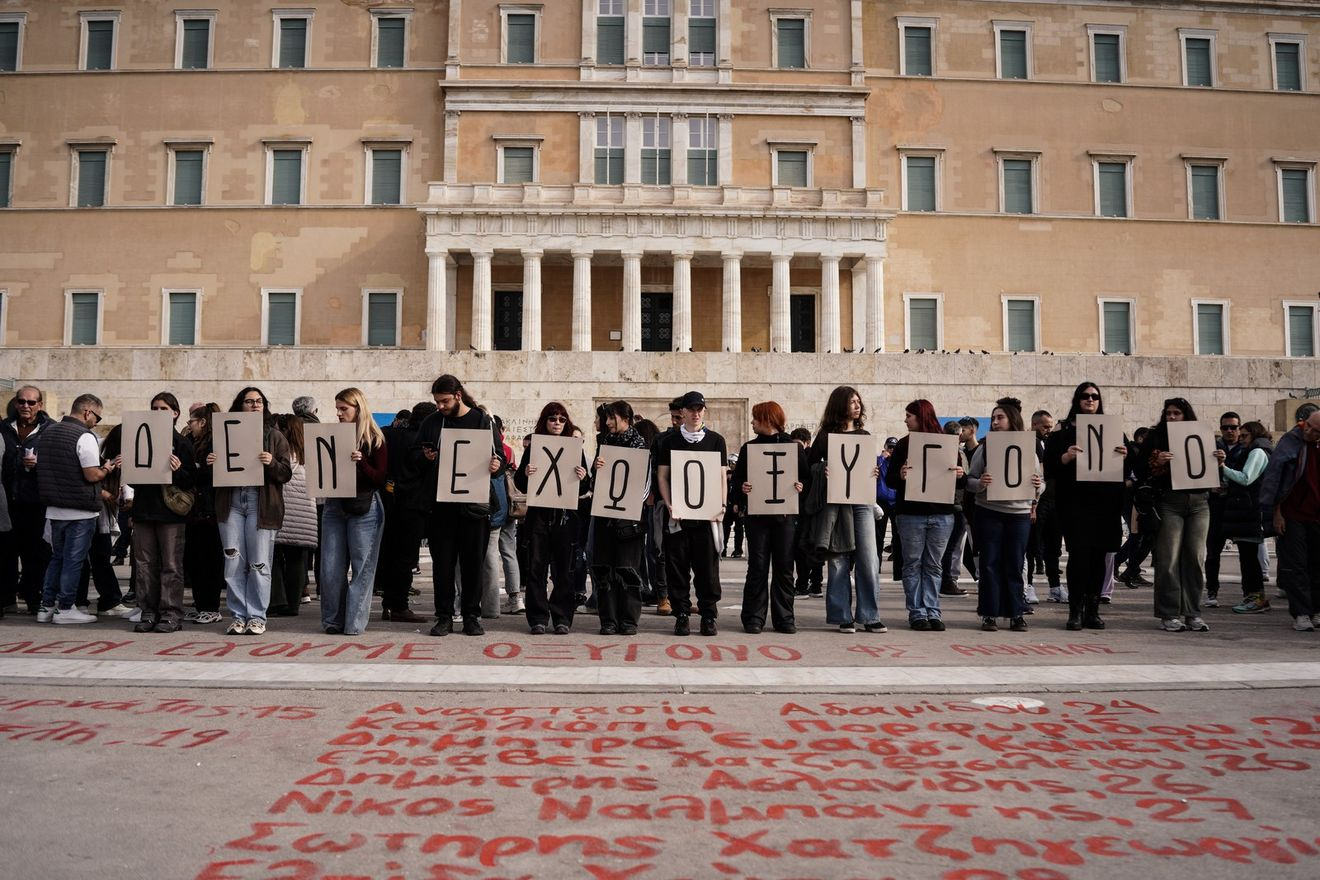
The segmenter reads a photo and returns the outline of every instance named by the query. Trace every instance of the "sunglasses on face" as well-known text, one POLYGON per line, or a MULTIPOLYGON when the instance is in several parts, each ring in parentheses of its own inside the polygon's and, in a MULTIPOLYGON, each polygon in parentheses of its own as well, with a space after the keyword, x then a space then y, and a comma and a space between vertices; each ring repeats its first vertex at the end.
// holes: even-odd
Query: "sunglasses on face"
POLYGON ((1079 400, 1101 401, 1101 396, 1097 393, 1087 392, 1079 395, 1079 400))
POLYGON ((15 401, 15 405, 20 406, 35 406, 40 405, 40 401, 36 400, 16 399, 15 401))
POLYGON ((545 420, 549 423, 566 423, 566 418, 562 416, 550 416, 545 420))

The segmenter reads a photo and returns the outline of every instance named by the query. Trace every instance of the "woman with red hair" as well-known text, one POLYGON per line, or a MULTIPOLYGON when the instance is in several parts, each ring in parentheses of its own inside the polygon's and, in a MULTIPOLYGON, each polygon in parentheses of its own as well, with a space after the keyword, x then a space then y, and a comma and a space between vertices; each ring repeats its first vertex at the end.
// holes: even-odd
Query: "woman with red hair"
MULTIPOLYGON (((905 496, 906 479, 911 467, 908 461, 911 434, 916 433, 943 434, 933 406, 928 400, 918 398, 905 407, 905 423, 910 433, 899 440, 893 452, 885 475, 886 483, 896 491, 896 521, 903 553, 903 581, 910 628, 917 631, 944 631, 939 600, 943 555, 953 527, 955 505, 924 502, 908 502, 905 496)), ((960 480, 965 476, 961 449, 955 475, 960 480)))

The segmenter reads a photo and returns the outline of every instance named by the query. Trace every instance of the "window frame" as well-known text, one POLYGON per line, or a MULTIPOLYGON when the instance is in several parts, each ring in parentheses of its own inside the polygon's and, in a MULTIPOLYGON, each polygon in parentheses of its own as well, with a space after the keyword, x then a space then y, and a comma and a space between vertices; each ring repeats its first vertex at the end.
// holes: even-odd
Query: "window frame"
POLYGON ((627 173, 627 128, 625 115, 614 113, 597 114, 595 118, 595 129, 592 152, 593 168, 593 185, 602 186, 620 186, 625 182, 627 173), (595 165, 601 150, 605 151, 606 169, 606 181, 596 180, 595 165), (619 179, 617 183, 611 182, 609 173, 611 157, 614 151, 619 151, 619 179), (619 146, 614 146, 615 119, 618 123, 617 132, 619 136, 619 146), (606 143, 602 147, 601 140, 602 122, 606 128, 606 143))
POLYGON ((1286 92, 1299 92, 1303 93, 1307 91, 1307 43, 1306 34, 1269 32, 1267 36, 1270 60, 1272 90, 1286 92), (1280 88, 1276 46, 1282 43, 1293 44, 1298 46, 1298 90, 1280 88))
POLYGON ((71 143, 70 146, 71 158, 70 193, 69 207, 78 209, 93 208, 104 208, 108 203, 108 195, 110 190, 112 167, 113 143, 71 143), (105 170, 100 205, 79 205, 79 194, 81 179, 81 155, 85 153, 100 152, 105 153, 105 170))
POLYGON ((995 66, 995 80, 1014 81, 1032 81, 1034 62, 1032 45, 1033 41, 1033 22, 1017 20, 993 20, 992 25, 994 36, 995 66), (1024 56, 1025 76, 1021 78, 1015 77, 1005 77, 1003 73, 1003 58, 1001 36, 1004 31, 1015 31, 1024 32, 1024 56))
POLYGON ((1043 344, 1041 328, 1041 297, 1037 295, 1009 294, 1001 294, 1002 352, 1040 353, 1043 349, 1043 344), (1033 347, 1029 349, 1016 349, 1010 348, 1008 315, 1010 302, 1032 302, 1033 331, 1033 347))
POLYGON ((544 137, 537 135, 496 135, 491 138, 496 142, 497 156, 497 174, 496 179, 499 184, 512 185, 539 184, 541 168, 540 155, 544 137), (532 179, 525 182, 510 183, 506 181, 505 158, 505 152, 506 148, 530 148, 532 152, 532 179))
POLYGON ((901 210, 914 213, 941 213, 944 209, 942 191, 944 148, 936 147, 899 147, 900 161, 901 196, 901 210), (934 160, 933 175, 934 208, 929 211, 909 207, 909 181, 908 158, 930 158, 934 160))
POLYGON ((1090 81, 1095 84, 1109 85, 1124 84, 1128 83, 1128 73, 1126 60, 1127 40, 1127 27, 1123 25, 1099 24, 1087 24, 1088 55, 1090 66, 1090 81), (1117 82, 1097 80, 1096 49, 1095 37, 1099 35, 1107 35, 1118 36, 1118 50, 1119 78, 1117 82))
POLYGON ((1231 310, 1232 300, 1226 299, 1192 298, 1191 303, 1192 326, 1193 336, 1193 355, 1198 356, 1228 356, 1232 354, 1231 337, 1231 310), (1199 308, 1204 305, 1212 305, 1221 307, 1221 335, 1223 346, 1222 354, 1202 354, 1201 349, 1201 343, 1199 329, 1199 308))
POLYGON ((208 70, 213 69, 214 59, 214 44, 216 25, 218 14, 217 10, 185 9, 175 10, 176 30, 174 66, 174 70, 208 70), (183 68, 183 59, 185 24, 187 20, 206 20, 208 24, 208 39, 205 64, 199 68, 183 68))
POLYGON ((912 351, 911 332, 912 328, 910 304, 914 300, 935 300, 936 334, 936 348, 927 350, 939 351, 944 349, 944 294, 939 292, 915 292, 904 292, 902 296, 904 307, 904 350, 912 351))
POLYGON ((1031 216, 1040 214, 1040 194, 1039 187, 1041 151, 1007 150, 995 150, 998 173, 999 213, 1017 216, 1031 216), (1005 160, 1030 161, 1031 181, 1031 210, 1026 213, 1006 210, 1005 160))
POLYGON ((209 168, 209 155, 214 142, 209 139, 202 140, 168 140, 164 142, 168 153, 165 195, 165 206, 170 207, 197 207, 208 204, 206 198, 209 168), (177 174, 177 155, 179 151, 188 152, 202 152, 200 200, 197 204, 180 204, 175 201, 177 174))
POLYGON ((9 308, 9 292, 7 288, 0 287, 0 348, 7 346, 7 316, 9 308))
POLYGON ((899 68, 898 72, 900 76, 932 78, 937 76, 936 50, 938 17, 898 16, 896 20, 898 29, 899 68), (930 66, 931 70, 929 74, 914 74, 907 71, 906 31, 910 28, 928 29, 930 33, 930 66))
POLYGON ((1293 225, 1312 225, 1317 222, 1316 211, 1316 163, 1312 161, 1280 159, 1276 158, 1273 162, 1275 168, 1276 186, 1276 196, 1278 208, 1278 222, 1293 225), (1286 219, 1283 181, 1284 171, 1304 171, 1306 175, 1307 219, 1303 221, 1290 221, 1286 219))
POLYGON ((25 39, 26 21, 27 13, 23 11, 15 12, 0 12, 0 23, 17 23, 15 58, 13 71, 0 71, 0 73, 18 72, 23 70, 23 50, 25 39))
POLYGON ((673 117, 663 113, 649 113, 642 115, 640 122, 640 155, 642 176, 645 177, 647 152, 652 151, 657 154, 656 171, 657 181, 647 184, 643 179, 643 186, 670 186, 673 182, 673 117), (659 161, 662 157, 667 164, 669 182, 661 183, 659 179, 659 161), (652 122, 653 146, 647 146, 647 122, 652 122), (662 129, 666 146, 659 146, 662 129))
POLYGON ((1187 219, 1198 222, 1224 222, 1226 215, 1226 200, 1224 182, 1224 172, 1227 159, 1220 157, 1203 157, 1184 155, 1186 181, 1187 219), (1212 166, 1216 167, 1217 209, 1218 216, 1214 218, 1199 218, 1195 216, 1194 192, 1193 187, 1193 167, 1212 166))
POLYGON ((103 343, 105 294, 104 289, 71 287, 64 289, 65 301, 63 344, 68 348, 75 345, 100 347, 103 343), (72 339, 74 313, 73 315, 74 294, 93 294, 97 297, 96 338, 93 343, 74 343, 72 339))
POLYGON ((597 35, 596 43, 593 47, 593 60, 597 66, 612 68, 624 67, 627 63, 628 29, 628 9, 625 0, 594 0, 595 9, 594 14, 597 35), (620 57, 618 61, 601 61, 601 39, 599 25, 600 19, 622 19, 623 27, 621 36, 620 57), (617 13, 601 13, 601 7, 603 3, 617 4, 621 11, 617 13))
POLYGON ((1136 344, 1137 326, 1135 313, 1138 300, 1134 297, 1101 296, 1097 298, 1098 320, 1098 342, 1097 351, 1109 354, 1124 354, 1120 352, 1109 352, 1105 347, 1106 330, 1105 321, 1105 305, 1111 303, 1121 303, 1126 305, 1128 310, 1128 355, 1137 355, 1136 344))
POLYGON ((410 154, 411 141, 371 140, 363 140, 364 162, 364 186, 363 205, 373 207, 398 207, 408 205, 407 194, 407 183, 410 154), (376 150, 400 152, 399 181, 399 201, 395 203, 377 203, 373 201, 374 175, 374 154, 376 150))
POLYGON ((381 7, 370 10, 372 25, 372 33, 370 63, 370 68, 387 70, 402 69, 408 69, 409 39, 411 28, 412 9, 399 7, 381 7), (379 24, 382 19, 396 19, 403 20, 403 54, 401 66, 397 68, 392 67, 382 68, 379 64, 379 24))
POLYGON ((269 207, 294 208, 307 206, 307 177, 311 143, 310 140, 281 140, 264 141, 266 157, 264 206, 269 207), (283 203, 277 204, 272 201, 274 180, 274 152, 279 151, 290 151, 294 150, 301 151, 299 189, 299 200, 295 203, 283 203))
POLYGON ((1094 200, 1093 205, 1095 217, 1105 219, 1132 219, 1134 215, 1133 163, 1135 157, 1130 154, 1120 154, 1091 152, 1094 200), (1101 164, 1120 164, 1124 166, 1124 213, 1120 215, 1102 214, 1100 179, 1100 168, 1101 164))
POLYGON ((814 170, 814 153, 818 145, 816 141, 782 140, 768 140, 767 144, 771 152, 772 187, 786 187, 794 189, 815 189, 814 170), (782 183, 779 178, 780 174, 779 161, 781 153, 805 153, 805 182, 802 186, 782 183))
POLYGON ((674 60, 673 46, 675 41, 674 28, 675 10, 674 0, 642 0, 642 8, 640 20, 642 43, 641 66, 647 68, 659 68, 672 67, 674 60), (665 20, 668 22, 669 36, 669 44, 664 61, 648 61, 645 49, 647 19, 665 20), (650 15, 645 12, 647 2, 668 3, 669 15, 650 15))
POLYGON ((1220 83, 1218 74, 1217 55, 1217 31, 1213 29, 1193 28, 1179 28, 1180 54, 1182 78, 1182 86, 1190 88, 1218 88, 1220 83), (1206 85, 1192 85, 1189 81, 1187 43, 1189 39, 1209 39, 1209 63, 1210 83, 1206 85))
POLYGON ((272 18, 272 45, 271 68, 278 70, 297 70, 310 68, 313 27, 315 8, 275 8, 271 10, 272 18), (286 19, 302 19, 306 21, 303 61, 302 66, 285 68, 280 66, 281 42, 281 22, 286 19))
POLYGON ((401 348, 402 311, 404 288, 394 288, 363 287, 361 291, 361 311, 362 347, 372 349, 396 349, 401 348), (373 294, 386 294, 393 295, 395 300, 394 342, 389 345, 371 345, 369 341, 370 329, 369 321, 370 309, 370 299, 373 294))
POLYGON ((710 5, 711 15, 699 14, 695 6, 689 6, 687 39, 689 48, 688 57, 688 67, 701 69, 714 68, 719 64, 719 5, 717 0, 704 0, 710 5), (711 21, 715 37, 715 51, 710 53, 711 59, 709 64, 699 62, 694 60, 697 56, 707 54, 692 51, 692 33, 691 28, 693 21, 711 21))
POLYGON ((500 64, 509 65, 534 65, 541 62, 540 41, 542 34, 542 18, 543 7, 538 4, 501 4, 499 8, 500 20, 500 64), (532 57, 529 61, 510 61, 508 55, 509 15, 531 15, 533 20, 532 57))
POLYGON ((117 70, 117 59, 121 14, 121 10, 91 10, 78 12, 80 24, 80 41, 78 67, 80 72, 112 72, 117 70), (112 30, 109 67, 104 69, 88 70, 87 65, 87 55, 89 48, 89 31, 88 24, 93 21, 112 21, 112 30))
POLYGON ((0 153, 9 157, 8 164, 8 174, 6 179, 0 182, 0 205, 0 210, 7 210, 13 208, 13 183, 15 175, 16 158, 20 145, 17 141, 0 141, 0 153))
POLYGON ((770 19, 771 49, 771 67, 776 70, 811 70, 811 27, 812 10, 808 8, 770 8, 768 12, 770 19), (780 52, 779 25, 780 20, 799 20, 803 22, 803 63, 801 67, 785 67, 781 65, 779 57, 780 52))
POLYGON ((684 154, 684 160, 687 164, 685 169, 689 186, 718 186, 720 170, 720 125, 718 117, 710 114, 693 114, 688 116, 688 142, 684 154), (710 166, 708 160, 713 153, 715 174, 712 182, 693 183, 691 169, 693 160, 698 159, 704 163, 703 172, 710 166), (693 141, 699 133, 703 143, 713 139, 713 146, 694 146, 693 141), (707 134, 713 135, 710 139, 706 138, 707 134))
POLYGON ((1291 358, 1313 358, 1320 354, 1320 308, 1315 301, 1286 300, 1282 300, 1283 320, 1284 356, 1291 358), (1312 328, 1311 332, 1312 354, 1293 354, 1290 323, 1290 310, 1294 308, 1302 308, 1310 310, 1312 328))
POLYGON ((261 347, 296 347, 301 345, 301 327, 303 288, 267 287, 261 287, 261 347), (279 343, 273 345, 269 340, 269 322, 270 294, 294 294, 294 341, 289 344, 279 343))
POLYGON ((202 290, 198 288, 174 288, 164 287, 162 291, 161 328, 161 343, 162 347, 179 348, 195 347, 201 344, 200 329, 201 322, 202 290), (171 322, 171 304, 170 299, 172 294, 193 294, 194 300, 193 343, 171 343, 169 337, 171 322))

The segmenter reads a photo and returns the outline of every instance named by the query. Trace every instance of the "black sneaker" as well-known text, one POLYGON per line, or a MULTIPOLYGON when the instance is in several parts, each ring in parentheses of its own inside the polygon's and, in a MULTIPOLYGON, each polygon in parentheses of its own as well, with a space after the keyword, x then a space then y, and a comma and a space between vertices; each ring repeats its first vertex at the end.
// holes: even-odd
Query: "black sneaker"
POLYGON ((479 619, 475 617, 465 618, 463 624, 463 634, 469 636, 481 636, 485 634, 485 630, 479 619))
POLYGON ((570 633, 570 627, 566 624, 555 624, 553 631, 555 635, 566 635, 570 633))
POLYGON ((876 622, 864 624, 864 630, 869 633, 883 634, 888 632, 888 628, 882 621, 877 619, 876 622))
POLYGON ((601 625, 599 630, 599 634, 605 636, 612 636, 617 634, 616 626, 612 624, 601 625))
POLYGON ((922 632, 930 631, 931 627, 929 621, 924 618, 918 618, 910 621, 909 625, 912 630, 922 632))
POLYGON ((160 619, 155 626, 155 632, 160 633, 173 633, 183 628, 180 622, 170 619, 160 619))
POLYGON ((985 632, 998 632, 998 627, 995 618, 987 616, 982 618, 981 630, 985 632))
POLYGON ((717 635, 717 629, 716 620, 713 618, 702 617, 700 627, 700 634, 703 636, 713 636, 717 635))
POLYGON ((946 628, 942 620, 938 618, 930 618, 928 621, 930 631, 937 632, 943 632, 946 628))
POLYGON ((795 624, 783 624, 783 625, 775 627, 775 632, 782 634, 797 634, 797 629, 795 624))
POLYGON ((674 636, 686 636, 690 635, 689 618, 686 616, 675 617, 674 636))
POLYGON ((1027 625, 1023 617, 1016 617, 1011 620, 1010 630, 1014 632, 1026 632, 1028 629, 1027 625))
POLYGON ((623 625, 618 628, 618 635, 625 636, 636 636, 638 631, 636 626, 630 625, 623 625))
POLYGON ((158 622, 154 619, 143 618, 133 628, 133 633, 148 633, 154 631, 158 622))
POLYGON ((946 587, 941 587, 939 594, 942 596, 951 596, 955 597, 966 596, 968 591, 956 586, 948 586, 946 587))
POLYGON ((450 635, 453 630, 453 626, 451 617, 447 615, 437 620, 437 621, 429 631, 429 635, 433 636, 442 637, 450 635))
POLYGON ((529 627, 529 633, 532 635, 542 635, 546 634, 547 630, 546 626, 542 624, 537 624, 529 627))
POLYGON ((763 626, 758 624, 744 624, 744 632, 748 634, 757 635, 763 633, 763 626))

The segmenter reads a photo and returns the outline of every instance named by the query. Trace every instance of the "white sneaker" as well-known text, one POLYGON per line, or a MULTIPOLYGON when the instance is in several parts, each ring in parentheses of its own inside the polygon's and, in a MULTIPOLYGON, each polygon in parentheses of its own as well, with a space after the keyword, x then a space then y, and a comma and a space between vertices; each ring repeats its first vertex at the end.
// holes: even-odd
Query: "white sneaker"
POLYGON ((1312 623, 1315 627, 1320 628, 1320 614, 1315 614, 1311 616, 1312 623))
POLYGON ((1204 607, 1213 608, 1219 607, 1217 596, 1210 596, 1208 595, 1202 603, 1204 607))
POLYGON ((1314 632, 1316 627, 1311 618, 1305 615, 1297 615, 1293 627, 1295 631, 1302 632, 1314 632))
POLYGON ((123 618, 129 622, 136 623, 141 621, 142 615, 142 611, 141 608, 132 609, 127 615, 123 618))
POLYGON ((1176 618, 1171 618, 1162 620, 1162 630, 1169 632, 1181 632, 1187 629, 1186 625, 1180 620, 1176 618))
POLYGON ((199 625, 207 625, 217 623, 221 621, 221 616, 218 612, 210 611, 197 612, 197 617, 193 622, 199 625))
POLYGON ((260 635, 266 633, 266 622, 262 619, 253 619, 248 621, 247 626, 247 634, 260 635))
POLYGON ((121 603, 112 608, 98 612, 99 616, 127 618, 135 611, 121 603))
POLYGON ((247 633, 248 625, 245 620, 235 617, 227 629, 226 635, 241 635, 247 633))
POLYGON ((1194 632, 1208 632, 1210 629, 1206 623, 1199 617, 1188 617, 1185 624, 1187 629, 1194 632))
POLYGON ((525 612, 525 606, 523 597, 521 593, 513 595, 511 603, 510 613, 521 613, 525 612))
POLYGON ((96 622, 96 616, 82 611, 75 607, 68 609, 57 609, 53 618, 53 623, 58 624, 87 624, 96 622))
POLYGON ((40 605, 35 620, 39 623, 47 623, 52 621, 56 608, 40 605))
POLYGON ((1033 585, 1027 583, 1024 590, 1025 603, 1033 605, 1038 604, 1039 600, 1035 589, 1033 585))

